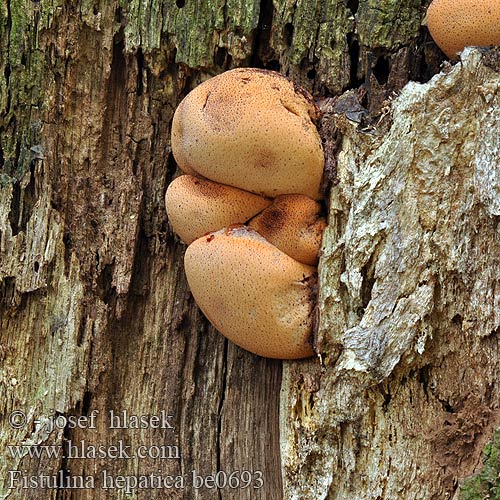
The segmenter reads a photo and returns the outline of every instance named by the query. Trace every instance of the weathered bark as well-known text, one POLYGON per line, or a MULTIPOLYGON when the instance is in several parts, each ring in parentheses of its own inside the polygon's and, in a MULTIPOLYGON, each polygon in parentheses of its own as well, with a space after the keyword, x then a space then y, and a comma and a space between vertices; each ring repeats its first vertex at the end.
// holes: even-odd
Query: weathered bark
MULTIPOLYGON (((8 0, 0 5, 0 361, 0 495, 8 494, 7 471, 17 469, 27 476, 69 469, 72 475, 93 474, 97 482, 95 490, 43 490, 44 498, 110 498, 99 482, 103 469, 112 475, 187 474, 194 469, 203 475, 240 470, 263 471, 263 488, 208 490, 191 488, 137 491, 138 498, 280 499, 285 498, 446 498, 454 493, 457 482, 473 471, 497 421, 495 360, 498 338, 498 170, 497 73, 485 67, 474 53, 465 65, 425 86, 405 87, 392 114, 375 127, 355 126, 348 118, 371 122, 364 108, 374 114, 411 79, 424 82, 437 72, 441 56, 420 25, 425 7, 417 0, 206 1, 182 0, 120 1, 8 0), (338 161, 321 266, 319 359, 284 364, 283 384, 281 363, 250 355, 225 341, 208 325, 189 295, 182 268, 183 245, 171 234, 162 198, 176 168, 169 150, 169 129, 174 109, 182 97, 203 79, 229 68, 247 65, 279 69, 323 99, 362 85, 358 100, 325 101, 324 135, 330 168, 338 161), (8 454, 6 444, 61 444, 67 452, 68 440, 111 446, 121 439, 129 446, 178 445, 180 459, 19 459, 8 454), (106 414, 111 409, 137 415, 172 413, 175 429, 109 430, 106 414), (98 429, 47 429, 33 420, 50 421, 55 416, 89 415, 98 409, 98 429), (26 412, 28 424, 19 430, 9 427, 8 416, 14 409, 26 412)), ((40 498, 40 489, 16 489, 9 498, 40 498)))
POLYGON ((500 423, 498 380, 500 352, 499 336, 500 222, 500 73, 486 66, 479 51, 464 55, 462 62, 425 84, 408 84, 395 101, 390 111, 376 126, 363 129, 335 111, 341 104, 331 105, 328 118, 343 133, 342 150, 338 158, 338 185, 332 190, 329 227, 326 232, 321 269, 321 324, 318 341, 321 362, 306 369, 288 363, 283 382, 288 389, 284 412, 288 448, 284 456, 287 498, 376 499, 432 499, 459 498, 459 483, 478 468, 483 447, 500 423))

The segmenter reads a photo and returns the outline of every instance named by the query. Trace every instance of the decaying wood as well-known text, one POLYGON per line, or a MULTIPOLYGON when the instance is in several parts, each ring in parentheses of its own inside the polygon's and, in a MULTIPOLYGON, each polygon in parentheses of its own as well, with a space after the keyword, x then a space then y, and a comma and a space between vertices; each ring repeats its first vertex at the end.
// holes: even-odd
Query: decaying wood
POLYGON ((391 111, 379 124, 364 129, 341 114, 327 116, 344 134, 337 167, 339 181, 331 194, 330 225, 325 234, 320 281, 321 322, 318 342, 320 358, 305 365, 287 364, 283 377, 287 396, 282 407, 286 499, 434 499, 459 498, 459 484, 479 468, 482 449, 500 422, 498 377, 500 354, 500 73, 485 66, 480 52, 468 50, 460 63, 433 78, 428 84, 409 83, 393 103, 391 111))
MULTIPOLYGON (((111 0, 6 0, 0 6, 0 498, 40 498, 40 489, 8 490, 8 470, 18 469, 30 476, 70 469, 72 475, 109 473, 127 475, 161 471, 165 475, 262 470, 265 483, 259 490, 170 489, 168 499, 381 498, 444 498, 478 466, 480 450, 497 424, 498 234, 498 161, 498 73, 481 65, 477 53, 427 85, 410 84, 399 97, 391 115, 371 129, 365 108, 375 113, 411 79, 425 83, 438 70, 442 57, 420 25, 425 6, 418 0, 238 0, 111 0), (337 166, 321 268, 321 327, 318 339, 321 359, 285 364, 282 384, 282 363, 257 358, 225 342, 207 323, 189 295, 182 268, 183 245, 172 235, 163 206, 163 195, 176 170, 169 147, 170 121, 180 99, 202 80, 235 66, 258 66, 282 71, 323 99, 356 88, 360 103, 354 114, 326 114, 324 125, 331 176, 337 166), (7 444, 57 444, 67 448, 69 441, 111 446, 121 439, 130 445, 178 445, 180 459, 105 460, 16 458, 5 452, 7 444), (110 409, 137 415, 172 413, 175 429, 110 430, 104 417, 110 409), (102 417, 96 430, 64 428, 49 432, 44 425, 56 416, 91 415, 95 409, 102 417), (14 409, 26 412, 27 425, 20 430, 9 427, 8 416, 14 409)), ((44 498, 89 498, 88 490, 44 490, 44 498)), ((140 491, 136 498, 166 498, 165 491, 140 491)), ((111 497, 97 485, 91 498, 111 497)))
MULTIPOLYGON (((202 61, 199 51, 211 52, 204 40, 190 46, 198 57, 191 72, 174 59, 194 3, 188 3, 185 17, 174 2, 166 2, 169 13, 162 27, 160 2, 151 2, 149 12, 139 11, 139 1, 123 7, 116 2, 9 2, 0 6, 1 43, 7 58, 1 60, 1 101, 2 188, 0 194, 0 412, 2 419, 0 474, 0 496, 10 494, 9 498, 40 498, 40 488, 8 490, 8 470, 21 470, 26 477, 69 470, 72 475, 95 475, 97 483, 91 498, 110 498, 99 482, 103 469, 114 475, 162 474, 190 476, 192 469, 203 475, 240 470, 262 471, 265 481, 257 493, 262 498, 281 498, 278 415, 281 363, 254 357, 229 345, 205 322, 187 290, 182 263, 184 249, 168 228, 163 196, 176 167, 170 156, 169 129, 174 109, 182 97, 206 72, 198 68, 202 61), (34 459, 13 457, 6 452, 8 444, 60 444, 67 450, 70 441, 109 446, 121 439, 128 446, 178 445, 180 458, 161 460, 34 459), (110 430, 107 412, 113 409, 135 415, 159 414, 162 410, 172 415, 175 429, 110 430), (97 430, 63 428, 48 432, 43 425, 58 416, 90 415, 93 410, 100 411, 97 430), (7 415, 16 410, 25 411, 29 423, 19 431, 9 427, 7 415), (167 33, 172 22, 178 35, 158 46, 163 30, 167 33)), ((139 491, 141 498, 207 498, 214 490, 193 490, 189 483, 184 489, 139 491)), ((88 490, 43 490, 44 498, 89 498, 88 490)), ((236 491, 240 498, 256 498, 249 489, 236 491)), ((186 35, 197 36, 205 30, 192 25, 186 35)), ((199 15, 208 16, 205 2, 198 2, 199 15)), ((225 489, 220 495, 232 499, 234 490, 225 489)), ((125 497, 123 490, 115 490, 116 498, 125 497)))

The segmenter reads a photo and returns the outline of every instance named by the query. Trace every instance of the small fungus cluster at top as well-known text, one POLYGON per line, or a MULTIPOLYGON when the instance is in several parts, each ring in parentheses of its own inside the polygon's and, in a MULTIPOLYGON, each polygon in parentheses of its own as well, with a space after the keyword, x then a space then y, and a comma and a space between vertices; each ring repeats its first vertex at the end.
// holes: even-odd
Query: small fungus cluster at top
POLYGON ((431 35, 438 46, 451 59, 455 59, 460 52, 467 46, 493 46, 500 45, 500 0, 433 0, 427 11, 426 22, 431 35))
POLYGON ((184 261, 187 280, 195 301, 215 328, 227 338, 248 351, 266 357, 282 359, 298 359, 313 355, 312 337, 318 258, 325 221, 321 213, 321 185, 324 167, 324 155, 316 124, 319 112, 310 95, 277 72, 248 68, 232 70, 204 82, 187 95, 176 110, 172 125, 172 150, 177 163, 184 173, 169 185, 166 195, 166 208, 172 228, 188 246, 184 261))

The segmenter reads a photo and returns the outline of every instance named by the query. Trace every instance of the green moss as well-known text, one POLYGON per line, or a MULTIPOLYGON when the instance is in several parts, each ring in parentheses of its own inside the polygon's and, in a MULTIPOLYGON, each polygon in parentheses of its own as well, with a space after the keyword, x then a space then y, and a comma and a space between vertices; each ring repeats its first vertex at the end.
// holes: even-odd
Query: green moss
POLYGON ((163 2, 160 0, 152 0, 148 2, 144 2, 140 0, 134 0, 130 1, 124 0, 120 0, 120 5, 126 20, 126 25, 125 29, 127 50, 133 50, 140 46, 145 53, 149 52, 160 47, 162 31, 163 7, 163 2))
POLYGON ((256 1, 242 0, 227 0, 227 12, 232 14, 227 16, 227 29, 234 31, 238 31, 240 30, 248 35, 250 31, 257 27, 260 13, 260 2, 256 1))
MULTIPOLYGON (((252 31, 258 26, 260 1, 256 0, 207 0, 203 1, 153 0, 149 2, 120 0, 120 5, 127 22, 125 29, 127 49, 132 50, 140 46, 145 53, 159 49, 162 41, 175 46, 177 63, 181 63, 192 68, 210 68, 214 66, 214 58, 218 47, 224 47, 231 53, 231 42, 228 38, 229 33, 235 33, 240 37, 244 36, 249 40, 252 36, 252 31)), ((252 51, 249 45, 248 54, 252 51)))
MULTIPOLYGON (((65 0, 41 0, 39 4, 39 8, 36 8, 36 6, 32 6, 33 10, 38 13, 39 18, 38 25, 39 29, 49 28, 51 25, 54 18, 62 11, 65 0)), ((19 0, 10 0, 19 2, 20 4, 19 0)))
POLYGON ((5 110, 7 99, 7 80, 5 76, 5 65, 8 58, 8 45, 6 42, 6 34, 8 30, 8 22, 9 24, 7 6, 4 2, 0 2, 0 70, 2 71, 0 79, 0 114, 4 108, 5 110))
POLYGON ((335 92, 339 92, 349 84, 349 72, 350 58, 347 34, 355 31, 354 16, 343 0, 315 0, 307 2, 291 2, 287 0, 276 0, 273 22, 274 28, 271 34, 270 44, 277 54, 281 54, 280 61, 285 71, 304 86, 309 87, 309 82, 301 79, 301 74, 314 70, 311 76, 316 78, 315 82, 318 87, 324 86, 335 92))
POLYGON ((21 179, 28 169, 32 158, 30 149, 41 142, 39 112, 43 104, 43 76, 45 72, 44 57, 38 45, 38 37, 42 13, 48 3, 52 7, 52 2, 41 2, 38 6, 35 2, 18 0, 9 0, 8 4, 3 3, 0 9, 0 51, 3 56, 0 60, 0 72, 4 77, 0 86, 0 143, 4 160, 3 172, 12 178, 21 179))
POLYGON ((492 441, 486 446, 483 452, 483 470, 476 476, 465 480, 461 488, 460 500, 500 500, 500 429, 497 429, 494 433, 492 441))
POLYGON ((14 179, 13 179, 8 175, 4 173, 0 173, 0 189, 4 188, 9 185, 13 183, 14 179))
POLYGON ((367 0, 360 3, 359 9, 357 17, 359 38, 361 43, 369 49, 380 48, 392 48, 408 44, 418 33, 421 20, 421 0, 367 0))

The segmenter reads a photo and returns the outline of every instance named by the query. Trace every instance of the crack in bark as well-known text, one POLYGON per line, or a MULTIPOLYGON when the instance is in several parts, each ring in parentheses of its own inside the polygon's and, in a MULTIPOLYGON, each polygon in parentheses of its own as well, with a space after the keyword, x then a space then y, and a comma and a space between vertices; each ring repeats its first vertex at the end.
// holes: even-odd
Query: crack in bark
POLYGON ((264 62, 264 58, 261 52, 263 48, 269 48, 269 43, 274 14, 274 6, 272 0, 260 0, 259 18, 253 43, 251 65, 255 67, 261 67, 264 62))
MULTIPOLYGON (((222 427, 223 410, 226 397, 227 387, 227 378, 228 344, 228 340, 224 339, 223 365, 221 395, 218 408, 217 419, 216 455, 217 472, 223 471, 222 462, 222 452, 221 439, 223 430, 222 427)), ((219 500, 222 500, 222 492, 218 487, 217 492, 219 500)))

